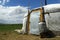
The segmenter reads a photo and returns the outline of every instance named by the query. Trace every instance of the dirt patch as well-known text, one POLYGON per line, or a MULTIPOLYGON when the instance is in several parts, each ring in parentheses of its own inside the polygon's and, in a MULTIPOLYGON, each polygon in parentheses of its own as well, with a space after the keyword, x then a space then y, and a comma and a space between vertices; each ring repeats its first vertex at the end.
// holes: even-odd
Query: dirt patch
POLYGON ((23 36, 23 34, 19 34, 15 32, 11 31, 13 32, 0 32, 0 40, 60 40, 60 37, 50 38, 40 38, 40 36, 32 35, 28 35, 24 34, 23 36))

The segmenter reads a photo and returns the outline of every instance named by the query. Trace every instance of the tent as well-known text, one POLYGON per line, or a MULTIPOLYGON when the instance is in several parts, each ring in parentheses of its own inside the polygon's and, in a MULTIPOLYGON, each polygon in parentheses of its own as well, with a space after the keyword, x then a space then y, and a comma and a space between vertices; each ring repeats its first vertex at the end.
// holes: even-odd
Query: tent
MULTIPOLYGON (((41 35, 39 34, 45 29, 43 28, 48 29, 54 32, 59 32, 60 30, 60 4, 50 4, 42 7, 44 7, 44 12, 47 13, 48 12, 50 14, 46 14, 44 15, 45 17, 45 22, 47 23, 42 22, 38 22, 41 20, 39 20, 40 14, 42 12, 38 11, 40 12, 34 12, 30 13, 30 19, 29 30, 29 34, 41 35), (46 26, 44 25, 41 24, 46 24, 46 26)), ((25 14, 24 17, 23 22, 23 26, 20 32, 21 33, 26 33, 26 26, 27 22, 26 24, 27 19, 28 15, 27 17, 28 14, 25 14)), ((39 8, 36 8, 32 10, 38 9, 39 8)), ((40 6, 40 8, 41 8, 41 7, 40 6)))

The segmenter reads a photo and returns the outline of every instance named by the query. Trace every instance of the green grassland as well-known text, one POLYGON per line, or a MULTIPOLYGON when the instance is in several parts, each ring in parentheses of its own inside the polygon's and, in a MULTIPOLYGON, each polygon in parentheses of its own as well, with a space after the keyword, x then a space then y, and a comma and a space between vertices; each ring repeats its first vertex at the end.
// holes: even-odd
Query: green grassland
POLYGON ((11 31, 17 29, 21 29, 22 28, 22 24, 0 24, 0 31, 11 31))

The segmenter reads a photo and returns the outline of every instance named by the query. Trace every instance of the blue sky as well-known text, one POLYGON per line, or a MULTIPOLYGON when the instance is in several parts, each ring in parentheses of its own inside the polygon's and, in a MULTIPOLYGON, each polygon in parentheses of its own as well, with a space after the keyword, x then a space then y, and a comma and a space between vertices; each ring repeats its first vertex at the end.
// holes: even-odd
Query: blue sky
MULTIPOLYGON (((28 6, 29 1, 30 3, 30 9, 38 7, 40 7, 40 3, 41 1, 44 5, 44 0, 10 0, 9 2, 4 5, 5 6, 18 6, 16 5, 24 6, 28 6)), ((47 0, 48 5, 49 4, 60 3, 60 0, 47 0)))
MULTIPOLYGON (((42 2, 44 6, 44 0, 40 1, 42 0, 0 0, 0 23, 8 24, 12 24, 19 23, 17 24, 22 23, 23 23, 23 21, 24 15, 28 13, 28 8, 27 10, 28 6, 28 3, 30 3, 30 9, 33 9, 41 6, 40 3, 41 2, 42 2)), ((55 1, 57 0, 47 0, 47 3, 50 4, 60 3, 60 0, 55 1)), ((36 15, 35 14, 35 16, 36 16, 36 15)))

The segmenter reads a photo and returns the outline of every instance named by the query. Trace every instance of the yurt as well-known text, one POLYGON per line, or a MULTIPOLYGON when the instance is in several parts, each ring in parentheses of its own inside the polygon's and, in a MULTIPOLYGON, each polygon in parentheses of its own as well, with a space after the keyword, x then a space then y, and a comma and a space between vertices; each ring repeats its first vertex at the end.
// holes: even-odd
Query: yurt
POLYGON ((50 5, 46 5, 42 7, 36 8, 30 11, 30 13, 25 14, 24 17, 23 22, 23 26, 21 30, 20 29, 20 33, 26 33, 28 30, 29 35, 30 34, 40 35, 41 32, 46 31, 47 31, 47 29, 53 32, 54 34, 59 35, 60 33, 59 34, 60 30, 60 4, 48 4, 50 5), (45 9, 44 10, 43 12, 44 12, 44 19, 43 20, 45 21, 41 21, 43 17, 43 16, 41 16, 42 11, 41 8, 45 9), (28 20, 29 20, 29 21, 28 22, 28 20), (28 26, 27 27, 27 25, 28 25, 28 26))

